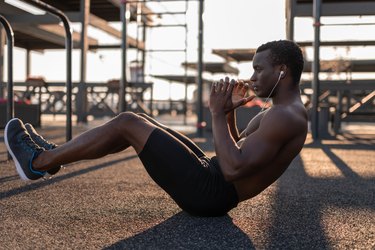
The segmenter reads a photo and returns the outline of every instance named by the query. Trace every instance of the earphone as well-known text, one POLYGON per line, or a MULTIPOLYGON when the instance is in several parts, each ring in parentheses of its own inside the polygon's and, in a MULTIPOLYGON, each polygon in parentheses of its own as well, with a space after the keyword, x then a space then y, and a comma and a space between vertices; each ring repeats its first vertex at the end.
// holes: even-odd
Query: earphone
POLYGON ((280 73, 277 81, 272 89, 270 93, 266 99, 266 100, 260 112, 262 112, 264 110, 267 103, 274 90, 278 84, 281 79, 281 78, 284 74, 285 73, 284 71, 280 71, 280 73))

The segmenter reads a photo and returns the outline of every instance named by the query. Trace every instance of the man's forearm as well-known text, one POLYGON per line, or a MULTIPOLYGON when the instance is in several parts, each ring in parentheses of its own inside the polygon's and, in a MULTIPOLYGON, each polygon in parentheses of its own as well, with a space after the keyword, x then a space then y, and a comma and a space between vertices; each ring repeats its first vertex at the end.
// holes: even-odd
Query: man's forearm
POLYGON ((233 138, 236 142, 239 140, 239 135, 236 123, 236 110, 234 109, 226 115, 226 117, 230 132, 233 138))
POLYGON ((224 113, 220 114, 212 114, 212 121, 214 142, 216 154, 218 158, 224 177, 229 181, 233 180, 233 179, 236 174, 236 166, 238 165, 238 161, 241 157, 241 153, 239 148, 237 147, 236 143, 230 133, 226 119, 226 115, 224 113))

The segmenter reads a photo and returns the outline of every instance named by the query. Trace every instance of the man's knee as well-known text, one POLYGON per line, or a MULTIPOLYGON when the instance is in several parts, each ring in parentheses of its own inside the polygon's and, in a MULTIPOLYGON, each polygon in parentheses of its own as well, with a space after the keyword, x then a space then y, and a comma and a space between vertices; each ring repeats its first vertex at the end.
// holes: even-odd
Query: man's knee
POLYGON ((123 112, 116 116, 116 117, 113 121, 117 124, 121 126, 121 125, 125 125, 128 126, 131 124, 135 124, 140 122, 144 122, 144 119, 138 115, 133 112, 125 111, 127 112, 123 112))
POLYGON ((146 119, 149 119, 151 117, 145 113, 137 113, 137 115, 146 119))

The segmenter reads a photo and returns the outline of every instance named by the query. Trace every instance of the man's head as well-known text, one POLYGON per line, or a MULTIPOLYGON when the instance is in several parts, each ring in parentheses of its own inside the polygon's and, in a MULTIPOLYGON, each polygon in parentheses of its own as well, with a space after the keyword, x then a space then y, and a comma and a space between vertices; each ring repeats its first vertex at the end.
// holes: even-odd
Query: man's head
POLYGON ((264 44, 259 47, 256 52, 257 53, 263 52, 268 50, 270 51, 269 56, 272 66, 285 65, 290 72, 294 83, 297 84, 299 83, 304 65, 304 61, 301 49, 297 44, 291 41, 287 40, 281 40, 277 41, 272 41, 264 44))

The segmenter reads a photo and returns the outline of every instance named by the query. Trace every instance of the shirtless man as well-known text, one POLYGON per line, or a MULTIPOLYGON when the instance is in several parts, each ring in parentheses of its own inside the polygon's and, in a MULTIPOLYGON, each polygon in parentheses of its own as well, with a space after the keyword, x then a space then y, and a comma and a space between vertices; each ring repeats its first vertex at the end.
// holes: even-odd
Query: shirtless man
POLYGON ((213 134, 216 156, 209 158, 188 138, 164 126, 146 115, 124 112, 103 125, 86 132, 59 147, 45 140, 28 124, 24 125, 18 118, 10 120, 5 129, 5 142, 21 178, 27 180, 35 180, 43 177, 47 172, 53 174, 59 170, 61 165, 85 159, 93 159, 121 151, 131 146, 135 149, 146 170, 157 184, 166 191, 181 208, 192 215, 201 216, 220 216, 225 214, 239 203, 257 195, 279 178, 304 145, 307 132, 307 115, 300 97, 299 82, 303 66, 303 58, 300 48, 292 41, 275 41, 260 46, 255 54, 253 63, 254 73, 250 80, 256 96, 272 98, 273 106, 257 115, 242 133, 238 133, 235 122, 235 109, 253 99, 255 96, 246 96, 250 86, 244 82, 225 79, 212 85, 209 106, 212 114, 213 134))

